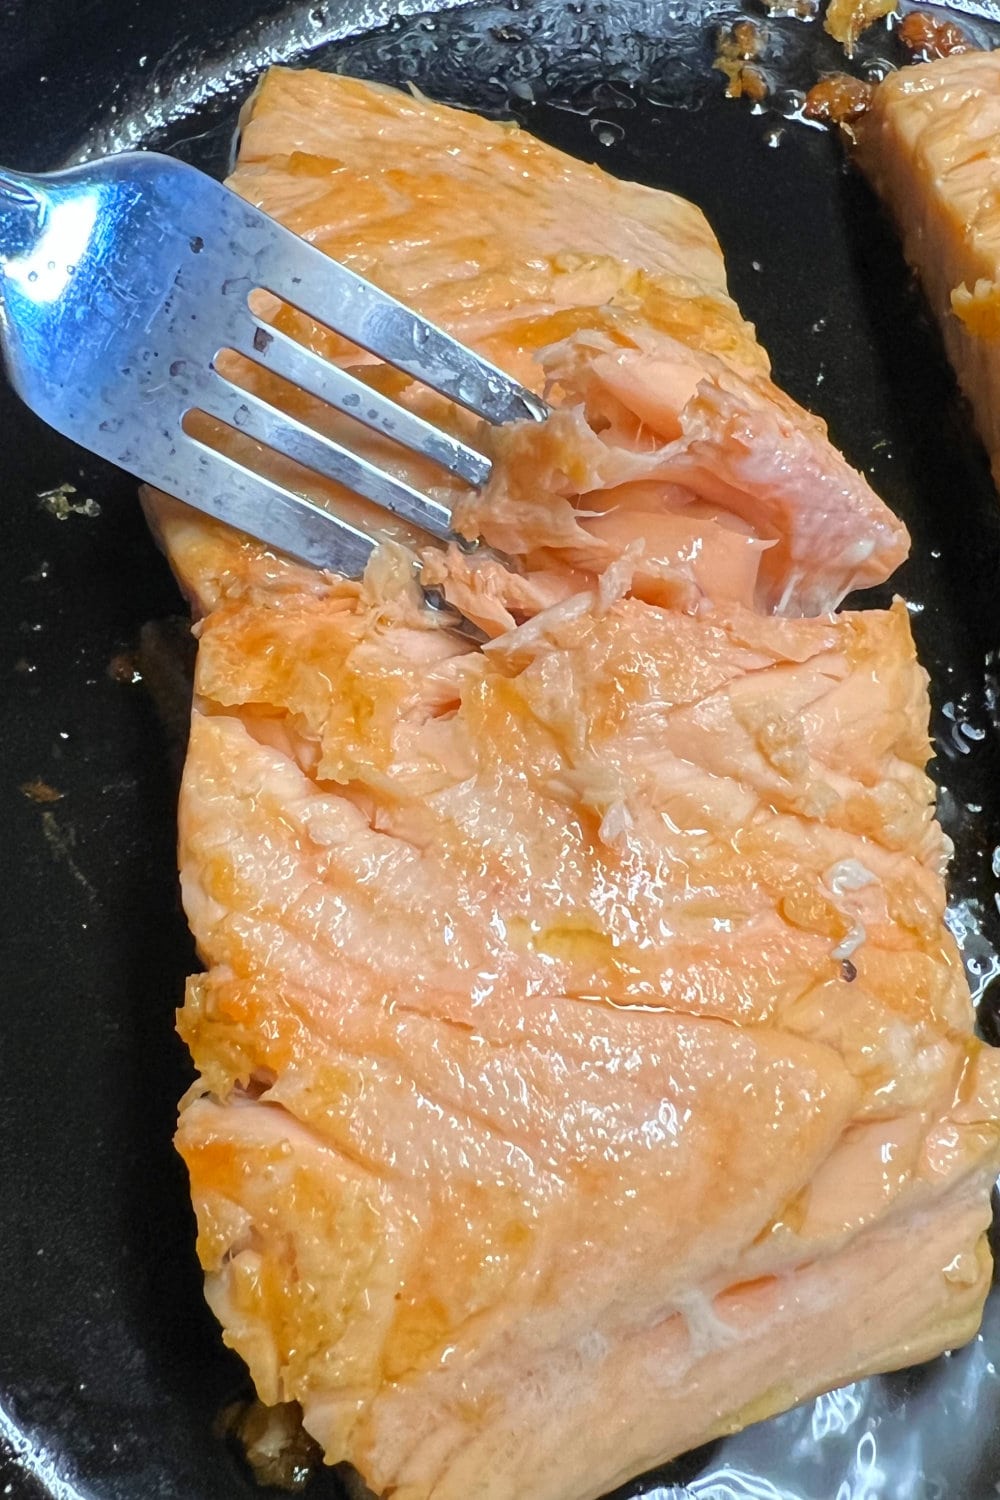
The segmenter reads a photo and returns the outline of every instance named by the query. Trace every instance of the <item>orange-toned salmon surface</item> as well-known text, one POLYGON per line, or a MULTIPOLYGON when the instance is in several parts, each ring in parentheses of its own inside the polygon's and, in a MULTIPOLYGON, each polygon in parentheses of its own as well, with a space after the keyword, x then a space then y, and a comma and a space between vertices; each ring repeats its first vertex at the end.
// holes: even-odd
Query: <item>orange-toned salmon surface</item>
POLYGON ((991 460, 994 478, 1000 487, 1000 52, 970 51, 890 75, 875 91, 869 112, 857 126, 858 161, 889 208, 901 232, 905 254, 918 273, 943 333, 946 347, 991 460))
MULTIPOLYGON (((863 1373, 908 1365, 973 1336, 989 1282, 989 1190, 1000 1163, 1000 1067, 978 1039, 958 952, 944 922, 947 841, 933 817, 925 675, 916 661, 905 608, 833 613, 847 589, 884 580, 906 553, 906 531, 828 443, 823 425, 772 386, 766 357, 727 293, 721 253, 700 211, 672 196, 614 180, 506 126, 343 77, 273 70, 250 103, 233 183, 240 192, 547 394, 551 420, 491 433, 285 307, 269 314, 315 347, 490 450, 494 475, 482 495, 451 490, 457 527, 496 552, 436 551, 315 478, 280 470, 322 502, 382 523, 386 541, 361 581, 313 573, 159 495, 146 506, 198 616, 197 687, 179 817, 182 891, 205 971, 191 978, 179 1024, 200 1076, 182 1105, 177 1143, 189 1169, 208 1299, 266 1403, 296 1400, 329 1462, 350 1461, 374 1493, 409 1500, 590 1500, 661 1460, 863 1373), (489 636, 480 650, 435 624, 413 583, 413 549, 435 581, 489 636)), ((329 415, 258 373, 256 388, 332 430, 329 415)), ((384 446, 377 454, 421 484, 448 485, 384 446)))

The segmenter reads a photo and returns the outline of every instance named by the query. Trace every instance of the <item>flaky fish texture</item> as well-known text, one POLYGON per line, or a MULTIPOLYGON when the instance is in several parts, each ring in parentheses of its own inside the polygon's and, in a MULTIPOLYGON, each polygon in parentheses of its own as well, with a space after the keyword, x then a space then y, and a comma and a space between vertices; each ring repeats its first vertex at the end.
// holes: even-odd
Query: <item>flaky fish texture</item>
MULTIPOLYGON (((491 449, 491 485, 472 497, 356 430, 352 440, 452 500, 457 525, 517 563, 430 548, 345 494, 274 461, 275 471, 387 536, 363 581, 313 573, 159 496, 147 508, 199 616, 196 695, 180 811, 182 894, 206 970, 191 979, 179 1024, 200 1076, 183 1103, 177 1142, 189 1169, 209 1301, 267 1403, 296 1400, 330 1462, 350 1461, 374 1492, 411 1500, 588 1500, 668 1457, 846 1380, 923 1359, 974 1334, 989 1281, 988 1190, 999 1166, 997 1057, 977 1041, 959 954, 944 922, 946 841, 932 814, 925 682, 904 610, 831 613, 846 589, 884 580, 906 552, 906 531, 828 443, 823 426, 773 387, 764 354, 727 293, 721 253, 700 211, 675 197, 615 180, 506 126, 347 78, 274 70, 252 100, 233 183, 240 192, 547 394, 554 417, 492 434, 288 308, 268 307, 276 321, 388 392, 491 449), (426 571, 491 637, 480 651, 433 625, 412 583, 412 547, 426 571)), ((337 421, 258 372, 255 387, 331 432, 337 421)))

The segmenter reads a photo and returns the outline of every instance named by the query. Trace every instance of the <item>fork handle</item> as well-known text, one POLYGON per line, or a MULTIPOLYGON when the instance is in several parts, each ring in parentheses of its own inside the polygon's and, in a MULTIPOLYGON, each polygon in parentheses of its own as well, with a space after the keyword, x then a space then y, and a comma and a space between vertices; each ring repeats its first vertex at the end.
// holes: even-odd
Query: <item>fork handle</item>
POLYGON ((34 179, 0 166, 0 267, 7 261, 25 253, 37 239, 44 210, 44 194, 34 179))

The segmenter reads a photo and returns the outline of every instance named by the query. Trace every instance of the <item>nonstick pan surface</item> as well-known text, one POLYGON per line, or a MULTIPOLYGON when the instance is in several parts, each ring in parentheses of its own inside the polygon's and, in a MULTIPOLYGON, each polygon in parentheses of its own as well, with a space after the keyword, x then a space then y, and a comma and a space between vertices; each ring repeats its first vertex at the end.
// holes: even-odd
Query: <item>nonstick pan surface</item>
MULTIPOLYGON (((172 580, 143 525, 131 480, 90 459, 35 421, 0 382, 0 746, 0 1057, 0 1494, 18 1500, 227 1500, 261 1493, 238 1457, 212 1429, 219 1410, 248 1386, 203 1302, 184 1174, 170 1144, 177 1100, 191 1078, 172 1020, 193 955, 177 899, 173 844, 178 745, 153 702, 176 701, 180 672, 157 644, 172 636, 142 626, 184 612, 172 580)), ((539 135, 618 174, 685 193, 705 209, 726 251, 733 291, 772 355, 778 382, 829 422, 833 438, 911 527, 914 554, 892 584, 909 602, 921 655, 931 674, 942 819, 956 844, 951 907, 989 1040, 998 1040, 1000 774, 997 705, 1000 640, 1000 512, 984 456, 892 234, 831 136, 793 119, 800 87, 844 59, 816 22, 768 20, 775 99, 759 113, 727 98, 713 62, 712 33, 739 15, 734 7, 677 0, 518 0, 417 14, 427 3, 260 4, 254 1, 0 0, 0 161, 33 170, 144 142, 222 174, 230 161, 239 107, 268 62, 308 63, 418 87, 431 96, 518 119, 539 135)), ((992 1296, 980 1337, 964 1350, 910 1371, 856 1384, 682 1459, 619 1494, 673 1500, 988 1500, 1000 1482, 1000 1295, 992 1296)), ((878 29, 856 67, 900 60, 893 37, 878 29)), ((305 1491, 316 1500, 344 1494, 337 1476, 323 1471, 305 1491)), ((979 40, 1000 39, 986 20, 979 40)))

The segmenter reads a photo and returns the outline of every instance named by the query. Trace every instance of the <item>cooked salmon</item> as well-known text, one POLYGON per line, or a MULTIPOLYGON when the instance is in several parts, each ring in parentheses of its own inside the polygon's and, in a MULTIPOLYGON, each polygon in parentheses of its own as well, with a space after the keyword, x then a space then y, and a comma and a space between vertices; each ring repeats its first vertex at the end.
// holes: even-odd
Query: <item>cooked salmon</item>
POLYGON ((995 480, 1000 487, 1000 52, 969 51, 892 74, 876 88, 869 113, 855 127, 858 136, 857 159, 889 209, 900 230, 907 259, 916 268, 942 331, 947 350, 991 460, 995 480))
MULTIPOLYGON (((1000 1163, 1000 1067, 978 1039, 959 954, 944 922, 947 841, 933 816, 925 675, 916 660, 905 610, 832 613, 845 589, 884 579, 906 551, 906 531, 828 443, 823 426, 773 387, 765 356, 727 293, 721 254, 701 213, 672 196, 614 180, 506 126, 347 78, 276 70, 253 98, 233 181, 238 190, 548 394, 552 419, 489 433, 290 310, 269 304, 269 315, 371 381, 489 447, 495 471, 483 495, 452 493, 457 528, 484 537, 511 561, 435 549, 390 530, 362 581, 311 572, 163 497, 147 497, 150 514, 199 613, 196 692, 180 810, 180 879, 205 971, 191 978, 179 1024, 199 1074, 182 1107, 177 1143, 189 1169, 208 1299, 266 1403, 295 1400, 330 1462, 350 1461, 375 1492, 416 1500, 590 1500, 653 1464, 849 1379, 921 1360, 974 1334, 989 1281, 989 1190, 1000 1163), (489 634, 480 651, 434 624, 413 585, 413 548, 429 573, 489 634)), ((305 399, 256 374, 257 387, 318 425, 331 419, 305 399)), ((327 504, 357 511, 361 503, 289 467, 281 472, 327 504)))

